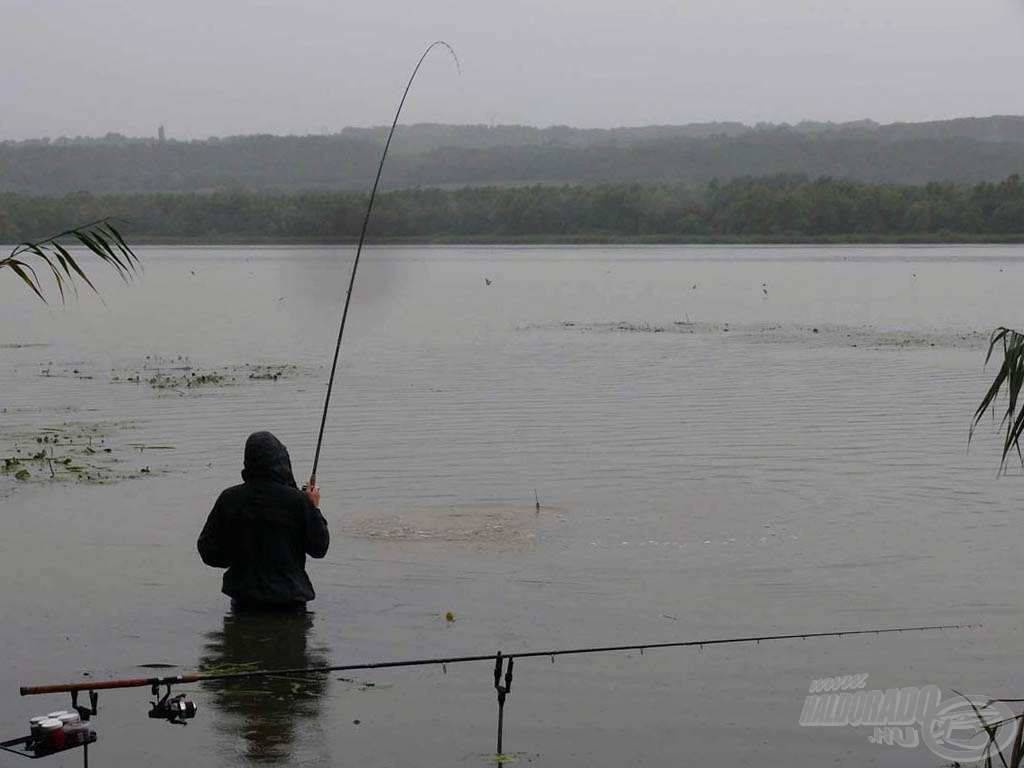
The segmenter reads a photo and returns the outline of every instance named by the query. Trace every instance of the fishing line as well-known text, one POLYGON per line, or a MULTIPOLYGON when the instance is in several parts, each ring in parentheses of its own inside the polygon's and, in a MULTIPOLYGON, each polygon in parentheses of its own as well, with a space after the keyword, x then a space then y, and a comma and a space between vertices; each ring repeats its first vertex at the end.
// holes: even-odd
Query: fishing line
POLYGON ((422 64, 432 49, 438 46, 446 47, 454 59, 457 70, 461 75, 461 67, 454 49, 446 41, 440 40, 432 43, 425 50, 414 68, 405 88, 388 135, 380 160, 364 217, 355 257, 352 268, 331 368, 309 485, 310 489, 315 487, 317 470, 340 350, 362 248, 364 243, 370 217, 386 157, 403 107, 411 87, 422 64))

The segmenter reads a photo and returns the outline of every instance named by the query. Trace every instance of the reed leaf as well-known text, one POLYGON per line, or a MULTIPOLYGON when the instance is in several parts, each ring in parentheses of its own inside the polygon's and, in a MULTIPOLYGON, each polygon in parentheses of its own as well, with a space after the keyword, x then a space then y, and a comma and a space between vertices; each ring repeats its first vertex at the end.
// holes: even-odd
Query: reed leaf
MULTIPOLYGON (((1012 723, 1016 724, 1016 718, 991 722, 987 721, 981 711, 969 697, 955 689, 950 689, 957 695, 964 699, 972 709, 980 724, 979 733, 983 730, 988 738, 985 750, 986 759, 984 765, 988 768, 992 768, 992 753, 995 749, 1003 768, 1010 768, 997 744, 998 731, 1002 726, 1012 723)), ((986 701, 986 706, 990 705, 993 700, 986 701)))
POLYGON ((38 284, 38 278, 32 267, 12 257, 10 257, 2 262, 0 262, 0 266, 7 266, 30 287, 37 295, 41 299, 45 302, 45 298, 37 286, 38 284))
POLYGON ((1024 386, 1024 334, 1012 329, 1001 327, 992 332, 985 363, 989 362, 997 348, 1002 350, 1002 363, 973 417, 968 439, 969 444, 983 416, 987 413, 996 414, 1001 411, 1000 427, 1005 429, 1000 471, 1005 470, 1007 458, 1014 449, 1024 465, 1024 456, 1020 443, 1024 430, 1024 408, 1020 407, 1021 391, 1024 386), (1001 392, 1006 394, 1006 408, 998 406, 998 399, 1001 392))
POLYGON ((0 269, 9 268, 45 303, 44 286, 36 271, 25 259, 32 258, 46 267, 53 279, 63 304, 66 297, 66 289, 70 287, 77 295, 77 283, 81 282, 97 293, 97 289, 77 259, 61 240, 76 240, 90 253, 116 272, 126 283, 142 268, 138 258, 109 217, 86 224, 72 228, 38 241, 22 243, 15 247, 7 257, 0 260, 0 269))

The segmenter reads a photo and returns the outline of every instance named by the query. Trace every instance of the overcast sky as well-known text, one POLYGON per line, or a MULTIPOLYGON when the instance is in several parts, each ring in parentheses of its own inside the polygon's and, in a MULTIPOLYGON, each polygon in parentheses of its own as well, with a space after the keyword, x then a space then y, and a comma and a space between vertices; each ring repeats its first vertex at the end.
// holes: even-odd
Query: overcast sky
POLYGON ((484 123, 605 127, 714 121, 779 122, 870 119, 886 122, 1024 113, 1024 0, 341 0, 0 0, 0 140, 102 134, 154 135, 162 124, 170 138, 200 138, 250 133, 305 134, 390 123, 405 83, 422 50, 435 39, 449 40, 462 62, 461 77, 444 49, 435 49, 421 71, 403 113, 402 122, 484 123))

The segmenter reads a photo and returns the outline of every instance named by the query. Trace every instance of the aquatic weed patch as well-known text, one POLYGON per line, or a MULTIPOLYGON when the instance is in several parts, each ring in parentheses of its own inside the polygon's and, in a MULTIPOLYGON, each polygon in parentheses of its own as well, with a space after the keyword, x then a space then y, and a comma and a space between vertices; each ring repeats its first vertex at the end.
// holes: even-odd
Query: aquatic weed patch
POLYGON ((983 348, 988 339, 988 333, 972 329, 938 329, 928 328, 909 330, 897 328, 882 328, 866 325, 860 326, 829 324, 771 323, 754 323, 706 322, 686 319, 664 324, 641 321, 578 322, 566 321, 556 324, 540 324, 520 326, 519 330, 557 329, 579 333, 634 334, 640 336, 652 334, 684 334, 719 337, 725 339, 763 344, 794 344, 803 346, 830 347, 839 346, 885 350, 940 348, 983 348))
POLYGON ((247 363, 205 367, 192 363, 186 355, 169 358, 148 355, 143 364, 134 368, 112 369, 110 373, 110 382, 118 383, 144 384, 155 390, 170 390, 182 393, 189 390, 208 389, 235 385, 245 381, 274 381, 295 376, 300 372, 298 366, 290 363, 270 364, 247 363))
MULTIPOLYGON (((235 377, 225 372, 217 371, 202 371, 191 370, 180 372, 158 371, 144 380, 152 389, 189 389, 195 387, 222 386, 236 381, 235 377)), ((135 383, 140 383, 137 373, 135 383)))
POLYGON ((66 379, 108 381, 115 384, 127 384, 144 385, 154 390, 169 390, 183 393, 189 390, 205 390, 231 386, 250 381, 257 382, 274 382, 299 376, 302 372, 297 364, 291 363, 228 363, 216 365, 203 365, 193 362, 185 355, 169 356, 147 355, 139 364, 112 368, 98 368, 84 361, 57 363, 50 361, 37 363, 36 375, 42 378, 62 378, 66 379))
POLYGON ((243 367, 249 371, 248 378, 252 380, 265 380, 276 381, 281 378, 286 378, 294 376, 298 373, 298 366, 294 364, 283 364, 265 365, 247 364, 243 367))
POLYGON ((342 676, 336 679, 351 686, 361 692, 387 690, 394 687, 394 683, 380 683, 368 680, 362 680, 342 676))
POLYGON ((229 675, 250 672, 260 669, 260 665, 258 661, 254 660, 252 661, 240 661, 236 662, 222 661, 205 661, 199 665, 199 672, 205 675, 229 675))
POLYGON ((136 425, 131 422, 107 423, 64 422, 59 425, 8 434, 0 444, 0 481, 8 480, 11 484, 65 482, 104 484, 152 474, 153 470, 131 455, 140 451, 116 438, 136 425))
POLYGON ((93 379, 97 377, 94 374, 82 369, 85 367, 76 364, 56 365, 52 362, 42 363, 38 363, 38 376, 45 378, 58 378, 93 379))

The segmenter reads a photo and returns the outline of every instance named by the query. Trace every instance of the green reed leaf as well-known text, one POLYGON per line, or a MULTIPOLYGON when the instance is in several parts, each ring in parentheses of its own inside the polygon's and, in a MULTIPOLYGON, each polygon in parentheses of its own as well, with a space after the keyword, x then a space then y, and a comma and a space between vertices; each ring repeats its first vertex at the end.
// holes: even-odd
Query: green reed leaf
POLYGON ((74 227, 58 234, 38 241, 22 243, 15 247, 7 257, 0 260, 0 268, 10 268, 45 303, 42 285, 35 271, 25 260, 28 255, 39 261, 48 268, 63 302, 65 298, 65 286, 70 286, 77 294, 77 282, 82 282, 98 294, 94 284, 75 256, 60 240, 65 239, 75 240, 104 264, 113 270, 127 283, 141 267, 138 258, 108 217, 78 227, 74 227))

